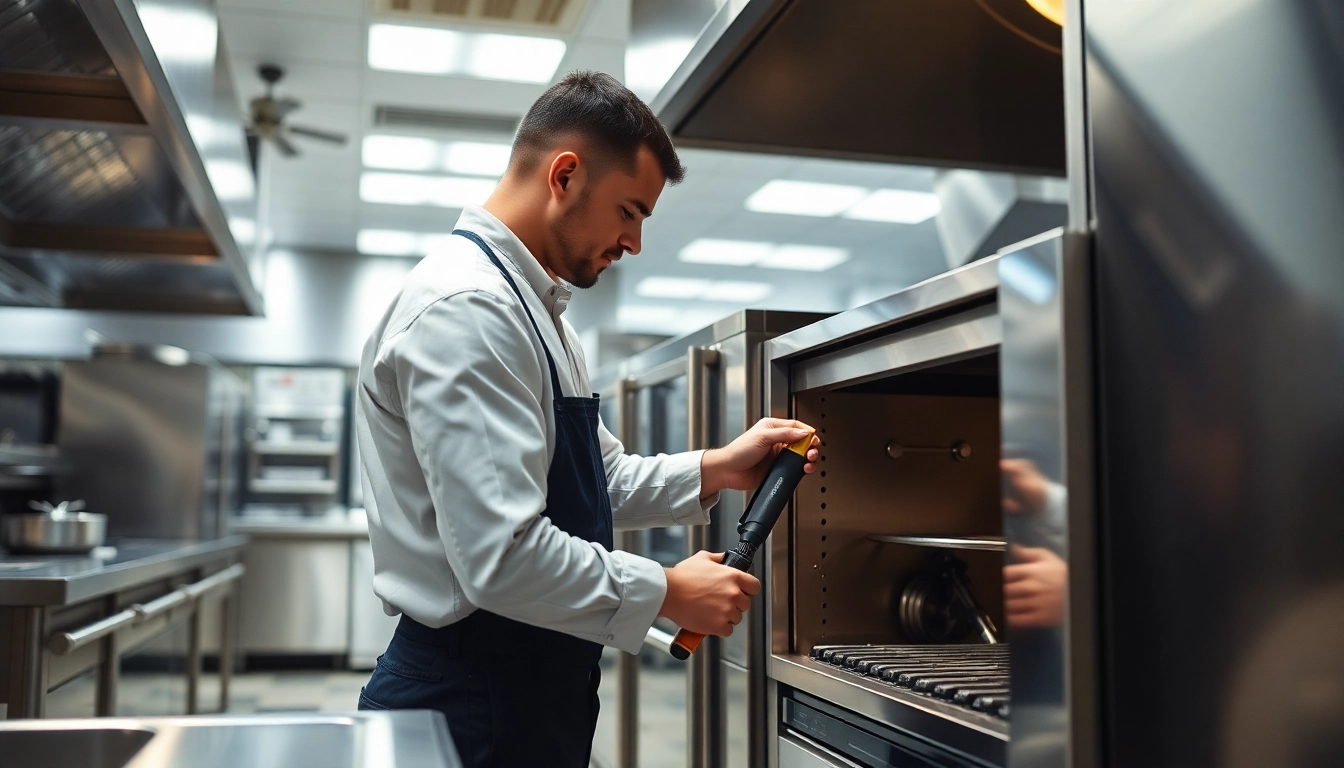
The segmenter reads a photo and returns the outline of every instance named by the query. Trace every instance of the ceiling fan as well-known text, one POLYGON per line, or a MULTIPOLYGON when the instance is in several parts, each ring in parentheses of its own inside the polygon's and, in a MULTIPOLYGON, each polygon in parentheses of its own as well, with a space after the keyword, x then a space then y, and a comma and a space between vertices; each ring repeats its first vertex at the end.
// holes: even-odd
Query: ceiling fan
POLYGON ((272 64, 262 64, 258 69, 259 76, 266 84, 265 95, 250 100, 250 121, 247 127, 249 145, 255 162, 259 141, 267 141, 286 157, 298 156, 299 152, 290 139, 295 135, 343 146, 349 138, 344 134, 296 125, 290 125, 285 121, 286 117, 301 107, 301 102, 290 97, 278 98, 274 97, 274 88, 284 75, 284 70, 279 66, 272 64))

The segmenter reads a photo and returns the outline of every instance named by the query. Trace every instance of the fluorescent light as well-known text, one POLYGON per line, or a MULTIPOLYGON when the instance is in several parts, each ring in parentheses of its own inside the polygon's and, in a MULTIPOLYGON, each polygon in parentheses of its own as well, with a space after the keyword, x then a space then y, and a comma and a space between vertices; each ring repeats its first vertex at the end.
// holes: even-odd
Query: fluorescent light
POLYGON ((256 234, 256 223, 254 219, 241 217, 232 217, 228 219, 228 226, 237 244, 242 245, 249 245, 255 242, 256 234))
POLYGON ((247 200, 255 195, 254 179, 250 168, 241 162, 222 159, 205 160, 206 173, 217 198, 221 201, 247 200))
POLYGON ((218 34, 217 20, 212 11, 166 7, 162 4, 139 4, 136 9, 141 23, 156 55, 162 61, 177 61, 194 64, 213 63, 216 57, 218 34))
POLYGON ((695 41, 694 36, 667 40, 627 48, 625 59, 626 86, 646 101, 652 100, 671 78, 693 48, 695 41))
POLYGON ((828 270, 848 260, 851 252, 843 248, 797 245, 782 245, 772 251, 757 263, 758 267, 818 272, 828 270))
POLYGON ((496 183, 494 179, 378 172, 363 172, 360 181, 360 198, 365 202, 403 205, 424 205, 455 208, 482 204, 494 190, 496 183))
POLYGON ((747 303, 763 299, 772 292, 773 288, 769 283, 726 281, 713 282, 701 296, 703 300, 712 301, 735 302, 747 303))
POLYGON ((449 143, 443 150, 442 168, 452 173, 501 177, 507 168, 511 152, 511 146, 507 144, 463 141, 449 143))
POLYGON ((362 146, 362 162, 367 167, 384 169, 422 171, 436 170, 441 144, 431 139, 401 136, 371 135, 364 138, 362 146))
POLYGON ((555 39, 498 34, 477 34, 471 36, 471 51, 465 73, 481 78, 534 83, 548 83, 554 75, 565 53, 566 45, 563 41, 555 39))
POLYGON ((533 83, 547 83, 552 79, 566 51, 566 44, 559 39, 487 33, 465 33, 446 29, 383 24, 372 24, 369 31, 368 63, 371 69, 441 75, 455 75, 533 83))
POLYGON ((460 141, 444 142, 422 137, 383 135, 369 135, 364 138, 362 148, 362 162, 368 168, 415 171, 428 171, 441 170, 456 174, 500 177, 506 170, 511 150, 511 145, 495 142, 460 141))
POLYGON ((357 233, 357 250, 361 253, 370 255, 411 256, 422 254, 421 246, 422 236, 417 233, 393 230, 364 229, 357 233))
POLYGON ((747 199, 745 205, 748 210, 759 212, 826 217, 834 216, 851 207, 865 196, 869 191, 861 187, 823 183, 779 180, 769 182, 747 199))
POLYGON ((617 312, 618 325, 624 328, 630 326, 664 328, 669 324, 677 321, 683 313, 681 309, 676 307, 641 305, 624 305, 618 307, 617 312))
POLYGON ((843 217, 852 219, 909 224, 917 224, 936 216, 940 210, 939 198, 933 193, 893 189, 881 189, 875 191, 855 204, 843 213, 843 217))
POLYGON ((678 257, 681 261, 692 263, 713 264, 735 266, 743 266, 755 264, 763 258, 775 247, 771 244, 762 242, 701 238, 691 242, 679 252, 678 257))
POLYGON ((368 61, 370 68, 392 71, 433 74, 453 74, 457 67, 463 43, 463 34, 451 30, 383 24, 372 24, 369 31, 368 61))
POLYGON ((639 282, 634 290, 637 296, 653 298, 688 299, 700 297, 711 285, 710 281, 698 279, 667 277, 655 277, 647 277, 639 282))

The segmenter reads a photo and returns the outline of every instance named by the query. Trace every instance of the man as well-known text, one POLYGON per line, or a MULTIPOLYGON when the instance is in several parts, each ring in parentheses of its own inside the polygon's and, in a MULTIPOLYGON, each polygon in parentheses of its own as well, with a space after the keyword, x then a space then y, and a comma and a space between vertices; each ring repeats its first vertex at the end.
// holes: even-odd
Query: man
MULTIPOLYGON (((610 76, 579 71, 543 93, 520 123, 507 172, 483 207, 467 207, 455 227, 451 246, 419 263, 365 345, 358 382, 357 424, 375 564, 374 587, 389 613, 402 615, 396 634, 360 697, 360 709, 427 708, 444 711, 459 753, 467 766, 587 766, 597 711, 598 662, 603 644, 636 654, 653 619, 661 615, 694 632, 729 635, 760 586, 754 577, 719 564, 721 554, 700 553, 671 568, 613 548, 612 528, 705 523, 721 489, 754 489, 781 446, 805 437, 804 424, 766 419, 722 449, 652 457, 630 456, 600 422, 577 335, 561 316, 571 296, 567 285, 590 288, 610 264, 641 249, 641 222, 651 214, 664 185, 679 182, 685 174, 669 138, 648 107, 610 76)), ((814 442, 806 469, 813 472, 818 457, 814 442)))

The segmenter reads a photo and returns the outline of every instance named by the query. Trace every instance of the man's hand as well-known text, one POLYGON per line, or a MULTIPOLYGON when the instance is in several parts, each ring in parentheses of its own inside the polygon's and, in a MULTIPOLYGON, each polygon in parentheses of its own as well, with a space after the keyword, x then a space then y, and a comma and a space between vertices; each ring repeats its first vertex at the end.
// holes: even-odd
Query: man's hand
POLYGON ((1008 625, 1013 628, 1047 628, 1062 624, 1068 573, 1067 563, 1049 549, 1013 545, 1012 552, 1015 563, 1004 567, 1004 581, 1005 612, 1008 625))
MULTIPOLYGON (((708 498, 722 490, 731 489, 747 491, 754 490, 765 477, 776 455, 788 445, 802 439, 811 428, 800 421, 764 418, 725 447, 705 451, 701 465, 702 483, 701 498, 708 498)), ((807 453, 804 471, 809 474, 815 471, 819 455, 820 438, 814 436, 812 446, 807 453)))
POLYGON ((723 554, 701 551, 672 568, 666 568, 667 592, 658 616, 668 618, 684 629, 706 635, 728 636, 750 606, 751 596, 760 592, 760 582, 752 575, 721 564, 723 554))

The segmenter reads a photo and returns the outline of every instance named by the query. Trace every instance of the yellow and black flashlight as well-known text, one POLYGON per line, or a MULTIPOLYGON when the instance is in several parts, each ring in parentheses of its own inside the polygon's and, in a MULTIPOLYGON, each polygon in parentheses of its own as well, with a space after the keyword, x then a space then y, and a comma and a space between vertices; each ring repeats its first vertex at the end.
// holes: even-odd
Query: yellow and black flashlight
MULTIPOLYGON (((725 553, 721 564, 746 572, 752 565, 755 552, 765 541, 796 487, 805 475, 804 469, 815 432, 810 429, 805 437, 788 446, 777 455, 767 475, 751 499, 738 525, 739 541, 733 549, 725 553)), ((697 649, 705 635, 680 629, 670 647, 671 656, 684 661, 697 649)))

